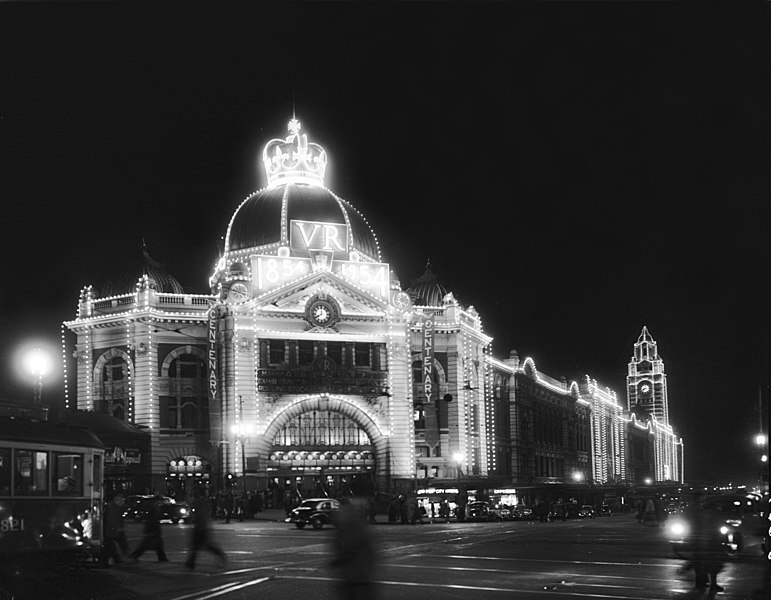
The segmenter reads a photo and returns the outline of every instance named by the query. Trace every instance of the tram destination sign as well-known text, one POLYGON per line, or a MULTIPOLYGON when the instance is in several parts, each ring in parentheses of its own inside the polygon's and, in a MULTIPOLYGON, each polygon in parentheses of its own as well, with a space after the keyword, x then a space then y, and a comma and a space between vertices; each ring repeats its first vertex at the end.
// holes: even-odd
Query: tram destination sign
POLYGON ((257 369, 258 392, 286 394, 322 392, 344 394, 354 394, 368 396, 377 396, 386 394, 387 381, 385 372, 373 371, 335 370, 322 370, 294 371, 274 369, 257 369))

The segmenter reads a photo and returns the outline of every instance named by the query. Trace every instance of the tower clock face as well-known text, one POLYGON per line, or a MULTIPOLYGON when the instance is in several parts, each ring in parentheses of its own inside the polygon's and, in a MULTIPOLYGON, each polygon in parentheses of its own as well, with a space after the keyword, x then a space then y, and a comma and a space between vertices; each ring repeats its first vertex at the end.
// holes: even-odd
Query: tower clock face
POLYGON ((330 311, 328 307, 322 304, 319 304, 313 308, 312 312, 312 316, 313 320, 320 324, 326 323, 330 320, 331 316, 330 311))
POLYGON ((653 391, 652 384, 648 381, 644 381, 639 384, 638 388, 639 394, 643 397, 650 397, 653 391))
POLYGON ((232 284, 229 290, 228 295, 228 300, 235 302, 241 302, 247 299, 249 291, 247 285, 241 282, 237 282, 232 284))

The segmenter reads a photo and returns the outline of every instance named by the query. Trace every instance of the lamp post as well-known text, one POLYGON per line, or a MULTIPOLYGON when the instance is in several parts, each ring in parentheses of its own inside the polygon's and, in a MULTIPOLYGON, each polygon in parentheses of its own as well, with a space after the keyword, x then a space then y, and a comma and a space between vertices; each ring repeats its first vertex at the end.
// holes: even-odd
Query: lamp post
POLYGON ((756 445, 757 445, 761 455, 760 457, 759 474, 758 481, 759 479, 759 490, 762 495, 764 492, 764 488, 763 471, 768 458, 765 452, 764 453, 766 442, 766 436, 762 433, 758 433, 755 438, 756 445))
POLYGON ((463 501, 462 484, 461 480, 462 474, 461 466, 465 456, 459 452, 453 453, 453 459, 457 466, 458 488, 458 506, 457 521, 465 521, 465 502, 463 501))
POLYGON ((51 360, 48 354, 44 352, 41 348, 34 348, 25 356, 25 362, 27 369, 34 377, 33 388, 33 399, 36 404, 40 404, 42 397, 42 380, 44 375, 48 374, 51 368, 51 360))
POLYGON ((231 431, 239 442, 241 447, 242 459, 243 501, 246 500, 247 489, 246 482, 246 459, 245 448, 247 440, 253 434, 253 429, 250 424, 243 422, 238 422, 231 427, 231 431))

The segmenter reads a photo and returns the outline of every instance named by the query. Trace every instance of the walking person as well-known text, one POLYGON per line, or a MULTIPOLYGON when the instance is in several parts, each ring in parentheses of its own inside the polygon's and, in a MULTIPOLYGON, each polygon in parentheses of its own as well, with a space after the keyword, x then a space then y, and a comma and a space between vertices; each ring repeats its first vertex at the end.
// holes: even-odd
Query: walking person
POLYGON ((234 500, 233 493, 230 491, 225 492, 222 505, 225 518, 225 523, 229 524, 232 515, 234 510, 234 500))
POLYGON ((344 498, 336 522, 334 541, 335 556, 331 566, 339 571, 341 579, 340 599, 345 600, 376 600, 379 596, 375 574, 377 559, 377 543, 373 536, 372 528, 367 524, 367 502, 365 498, 355 496, 351 498, 344 498))
POLYGON ((147 550, 155 550, 159 562, 166 562, 169 560, 165 553, 160 521, 161 515, 160 505, 161 499, 157 495, 149 500, 148 512, 143 531, 143 537, 136 549, 129 555, 134 561, 138 562, 140 556, 147 550))
POLYGON ((193 505, 193 526, 191 537, 191 545, 188 557, 185 564, 191 570, 195 568, 196 556, 199 550, 207 550, 219 558, 219 568, 224 568, 227 563, 227 558, 223 550, 215 543, 211 540, 211 504, 202 491, 196 489, 193 505))
POLYGON ((104 523, 103 530, 104 534, 105 550, 101 559, 101 565, 108 568, 110 559, 117 565, 123 562, 121 555, 129 555, 129 549, 123 521, 123 512, 124 508, 123 497, 122 493, 116 493, 106 505, 104 515, 104 523))

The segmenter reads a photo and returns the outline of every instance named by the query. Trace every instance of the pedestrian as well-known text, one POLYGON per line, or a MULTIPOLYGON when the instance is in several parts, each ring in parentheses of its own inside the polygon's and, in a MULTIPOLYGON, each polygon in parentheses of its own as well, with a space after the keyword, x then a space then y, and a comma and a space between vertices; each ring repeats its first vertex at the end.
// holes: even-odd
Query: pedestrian
POLYGON ((161 500, 157 495, 148 500, 148 510, 143 532, 143 537, 136 549, 129 555, 134 561, 138 562, 140 556, 147 550, 155 550, 159 562, 166 562, 169 560, 165 553, 160 521, 161 517, 161 510, 160 508, 161 500))
POLYGON ((122 493, 116 493, 109 501, 105 507, 103 532, 104 536, 105 549, 101 559, 101 563, 103 567, 109 567, 110 557, 116 565, 123 563, 121 555, 129 555, 129 549, 123 521, 124 501, 122 493))
POLYGON ((222 505, 225 518, 225 523, 229 524, 234 508, 234 499, 233 495, 231 491, 227 491, 224 495, 223 501, 223 505, 222 505))
POLYGON ((373 537, 373 528, 367 524, 367 502, 365 498, 355 496, 341 500, 342 507, 337 515, 334 542, 335 557, 331 566, 339 570, 341 577, 341 592, 340 597, 344 600, 377 600, 377 592, 375 580, 376 554, 377 545, 373 537))
POLYGON ((185 565, 191 570, 195 568, 196 556, 199 550, 207 550, 211 552, 219 558, 219 568, 224 568, 227 563, 227 558, 223 550, 211 540, 211 504, 204 494, 201 490, 196 490, 193 502, 193 527, 191 535, 191 544, 189 553, 185 565))
POLYGON ((446 523, 449 523, 450 515, 450 509, 449 502, 446 498, 441 501, 439 512, 439 516, 444 519, 446 523))
POLYGON ((694 550, 693 562, 695 587, 701 591, 709 585, 711 592, 719 592, 725 589, 717 583, 717 575, 722 569, 725 559, 725 550, 723 544, 723 535, 720 530, 721 526, 725 524, 725 519, 716 508, 705 506, 702 502, 698 502, 692 513, 692 542, 694 550))

